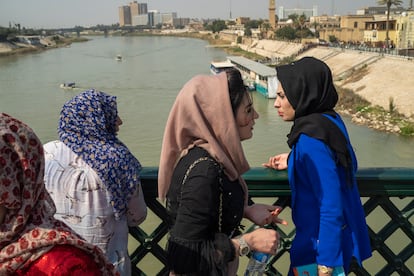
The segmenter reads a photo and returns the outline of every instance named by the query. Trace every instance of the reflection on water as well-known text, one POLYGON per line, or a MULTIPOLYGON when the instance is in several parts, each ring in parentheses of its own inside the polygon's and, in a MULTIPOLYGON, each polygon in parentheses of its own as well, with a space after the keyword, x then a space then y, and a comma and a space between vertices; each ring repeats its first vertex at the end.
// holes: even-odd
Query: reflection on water
MULTIPOLYGON (((119 135, 138 158, 144 166, 157 166, 159 158, 163 130, 168 113, 176 95, 184 84, 193 76, 200 73, 209 74, 209 61, 224 59, 226 55, 222 50, 208 47, 205 41, 195 39, 167 37, 93 37, 90 42, 73 44, 70 48, 53 49, 45 52, 13 57, 1 57, 0 62, 0 77, 1 91, 0 110, 20 118, 34 128, 43 142, 57 138, 56 129, 60 108, 64 102, 83 89, 96 88, 117 96, 120 115, 124 122, 119 135), (60 83, 74 81, 81 89, 65 90, 58 87, 60 83), (119 53, 123 58, 121 62, 115 60, 119 53)), ((414 139, 379 132, 355 125, 345 120, 361 167, 381 166, 386 167, 414 167, 414 139)), ((266 99, 257 93, 252 92, 255 106, 261 117, 255 123, 253 139, 243 142, 251 166, 260 166, 272 154, 288 151, 286 134, 290 131, 291 123, 281 121, 273 107, 273 100, 266 99)))

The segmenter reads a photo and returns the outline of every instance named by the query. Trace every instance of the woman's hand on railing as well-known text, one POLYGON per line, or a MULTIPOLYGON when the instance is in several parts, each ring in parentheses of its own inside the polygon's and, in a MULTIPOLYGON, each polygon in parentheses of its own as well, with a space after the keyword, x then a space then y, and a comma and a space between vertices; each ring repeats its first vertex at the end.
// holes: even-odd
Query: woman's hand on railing
POLYGON ((267 163, 264 163, 261 165, 267 168, 271 168, 277 170, 283 170, 287 169, 287 162, 289 154, 290 153, 284 153, 280 154, 270 157, 267 163))

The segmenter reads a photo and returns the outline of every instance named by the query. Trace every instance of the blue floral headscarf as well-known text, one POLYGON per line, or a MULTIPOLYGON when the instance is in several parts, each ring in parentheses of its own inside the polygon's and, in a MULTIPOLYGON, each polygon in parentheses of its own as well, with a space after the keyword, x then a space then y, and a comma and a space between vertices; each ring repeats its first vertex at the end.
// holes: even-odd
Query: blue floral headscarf
POLYGON ((141 165, 128 149, 116 136, 116 122, 118 114, 117 110, 116 97, 102 92, 92 89, 83 92, 73 98, 64 104, 60 116, 58 130, 60 140, 85 161, 90 166, 95 170, 111 195, 110 203, 113 207, 114 212, 117 219, 126 211, 128 200, 140 183, 139 174, 141 169, 141 165))

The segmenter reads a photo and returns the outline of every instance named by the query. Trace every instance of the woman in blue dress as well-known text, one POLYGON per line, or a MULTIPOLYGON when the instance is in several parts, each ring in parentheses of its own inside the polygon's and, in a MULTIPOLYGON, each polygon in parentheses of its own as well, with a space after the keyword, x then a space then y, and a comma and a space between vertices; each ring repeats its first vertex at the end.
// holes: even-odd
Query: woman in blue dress
POLYGON ((357 161, 344 123, 341 117, 333 110, 339 98, 333 83, 331 71, 325 63, 312 57, 306 57, 290 64, 276 67, 278 80, 277 97, 273 106, 278 109, 278 115, 285 121, 293 121, 293 125, 288 136, 288 142, 291 152, 274 156, 264 166, 276 169, 288 169, 288 175, 292 193, 292 216, 296 229, 296 234, 290 252, 291 264, 290 275, 294 275, 296 268, 311 264, 318 269, 319 275, 331 275, 335 267, 349 273, 351 260, 354 256, 360 265, 364 260, 371 256, 370 242, 366 223, 355 176, 357 169, 357 161))

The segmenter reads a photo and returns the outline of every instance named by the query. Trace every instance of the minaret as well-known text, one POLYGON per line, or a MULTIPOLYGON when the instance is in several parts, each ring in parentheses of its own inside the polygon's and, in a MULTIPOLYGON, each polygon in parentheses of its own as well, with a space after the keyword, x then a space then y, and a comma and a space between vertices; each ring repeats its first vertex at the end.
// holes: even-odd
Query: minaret
POLYGON ((276 23, 275 8, 276 10, 275 0, 269 0, 269 22, 273 30, 277 29, 276 28, 276 23))

